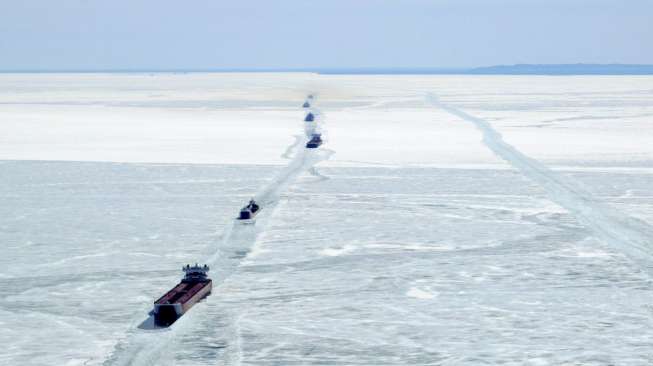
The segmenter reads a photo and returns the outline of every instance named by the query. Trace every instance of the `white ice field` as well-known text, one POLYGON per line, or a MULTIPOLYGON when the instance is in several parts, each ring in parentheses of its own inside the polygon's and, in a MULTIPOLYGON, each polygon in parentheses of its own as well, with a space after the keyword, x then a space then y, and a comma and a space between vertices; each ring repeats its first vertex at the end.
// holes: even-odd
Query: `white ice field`
POLYGON ((302 74, 0 74, 0 365, 653 365, 653 77, 439 76, 333 76, 302 74), (178 282, 183 264, 197 262, 212 265, 213 293, 167 330, 140 330, 154 300, 178 282), (326 143, 316 150, 306 150, 302 104, 307 93, 317 94, 318 127, 324 134, 326 143), (233 218, 251 196, 265 203, 255 225, 237 224, 233 218))

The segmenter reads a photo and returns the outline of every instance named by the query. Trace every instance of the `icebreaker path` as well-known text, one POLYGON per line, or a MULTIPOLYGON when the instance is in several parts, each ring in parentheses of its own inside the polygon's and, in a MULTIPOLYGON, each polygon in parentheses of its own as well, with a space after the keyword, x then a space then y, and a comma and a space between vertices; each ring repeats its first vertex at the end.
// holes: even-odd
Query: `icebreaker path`
MULTIPOLYGON (((251 248, 260 232, 264 230, 266 218, 273 212, 279 201, 280 195, 303 171, 316 175, 314 166, 321 161, 329 158, 333 152, 314 149, 304 149, 306 140, 297 135, 295 140, 281 156, 290 160, 288 164, 280 171, 278 175, 263 187, 255 196, 255 200, 262 204, 262 211, 256 225, 243 224, 234 219, 227 224, 222 234, 222 240, 212 255, 201 262, 210 265, 213 282, 213 293, 218 292, 219 287, 237 268, 244 256, 251 248)), ((164 357, 165 353, 176 338, 193 331, 194 325, 206 319, 205 309, 200 304, 179 319, 170 328, 155 330, 147 330, 137 329, 136 324, 123 340, 119 342, 110 357, 105 361, 103 365, 160 365, 167 364, 164 357)), ((241 356, 232 354, 230 358, 230 364, 238 364, 241 356)), ((234 347, 237 354, 240 347, 236 338, 234 347)))
POLYGON ((572 179, 557 174, 539 162, 525 155, 503 140, 502 136, 486 121, 466 113, 454 107, 441 103, 433 94, 427 94, 426 98, 428 102, 466 121, 473 123, 483 134, 483 143, 495 154, 507 162, 527 177, 542 186, 550 199, 566 209, 608 245, 627 256, 646 270, 648 274, 653 276, 653 227, 638 219, 630 217, 607 205, 598 201, 578 183, 572 179))

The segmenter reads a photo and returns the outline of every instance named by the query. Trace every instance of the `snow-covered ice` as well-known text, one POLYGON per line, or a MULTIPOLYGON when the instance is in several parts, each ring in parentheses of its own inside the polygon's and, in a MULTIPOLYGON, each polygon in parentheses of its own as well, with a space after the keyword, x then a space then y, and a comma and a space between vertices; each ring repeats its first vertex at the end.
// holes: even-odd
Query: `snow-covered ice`
POLYGON ((0 79, 0 275, 0 365, 283 365, 306 364, 361 365, 651 365, 653 354, 653 77, 357 76, 287 74, 1 74, 0 79), (155 298, 177 282, 182 264, 199 261, 211 263, 214 293, 167 330, 140 330, 155 298), (240 225, 232 219, 251 196, 266 204, 255 225, 240 225), (318 123, 307 127, 301 106, 307 93, 317 93, 318 123), (325 144, 313 151, 303 148, 308 130, 324 132, 325 144))

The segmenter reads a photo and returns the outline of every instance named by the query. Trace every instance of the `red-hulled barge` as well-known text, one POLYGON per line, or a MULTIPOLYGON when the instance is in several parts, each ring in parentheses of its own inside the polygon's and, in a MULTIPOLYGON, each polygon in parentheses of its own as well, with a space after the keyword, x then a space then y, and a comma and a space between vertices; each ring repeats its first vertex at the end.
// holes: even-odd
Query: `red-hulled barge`
POLYGON ((195 264, 194 266, 186 265, 183 269, 185 275, 182 281, 156 301, 154 303, 154 307, 153 314, 156 325, 163 326, 169 326, 190 309, 194 305, 202 299, 210 294, 212 287, 212 280, 206 275, 210 268, 206 265, 202 266, 195 264))

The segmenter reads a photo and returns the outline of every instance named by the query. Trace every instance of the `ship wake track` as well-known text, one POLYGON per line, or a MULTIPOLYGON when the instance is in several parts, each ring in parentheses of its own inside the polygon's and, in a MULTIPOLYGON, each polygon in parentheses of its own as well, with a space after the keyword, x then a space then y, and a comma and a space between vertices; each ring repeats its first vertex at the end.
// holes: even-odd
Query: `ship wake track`
POLYGON ((582 224, 591 229, 598 238, 618 252, 622 253, 640 266, 649 276, 653 276, 653 247, 650 239, 653 235, 653 227, 641 220, 629 216, 599 201, 575 180, 556 173, 538 161, 527 156, 503 140, 502 135, 492 127, 490 123, 451 106, 441 103, 433 94, 427 94, 427 101, 433 105, 472 124, 482 132, 484 144, 497 156, 504 160, 528 178, 540 185, 545 191, 549 199, 566 209, 582 224))
MULTIPOLYGON (((120 341, 109 358, 104 362, 104 366, 121 366, 132 365, 137 366, 174 364, 170 350, 180 348, 172 346, 186 342, 190 342, 194 339, 202 339, 204 351, 217 353, 214 358, 221 358, 228 364, 239 364, 240 355, 237 331, 237 316, 226 313, 218 304, 218 300, 210 296, 180 318, 171 327, 158 329, 152 326, 153 320, 151 316, 139 326, 135 324, 125 338, 120 341), (216 332, 231 339, 228 344, 219 341, 207 342, 216 332), (207 332, 204 337, 200 334, 187 337, 198 330, 207 332), (212 321, 210 326, 199 326, 212 321)), ((328 159, 333 152, 328 150, 304 149, 305 140, 298 137, 282 156, 290 161, 287 165, 255 195, 255 200, 261 204, 262 212, 257 216, 255 224, 246 224, 234 219, 225 228, 213 254, 203 261, 211 267, 211 277, 213 281, 213 292, 219 291, 220 285, 235 271, 254 245, 257 237, 265 228, 268 220, 272 215, 284 191, 304 172, 316 175, 315 165, 321 161, 328 159)))

